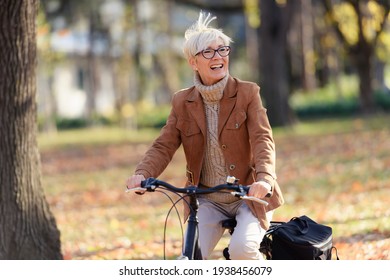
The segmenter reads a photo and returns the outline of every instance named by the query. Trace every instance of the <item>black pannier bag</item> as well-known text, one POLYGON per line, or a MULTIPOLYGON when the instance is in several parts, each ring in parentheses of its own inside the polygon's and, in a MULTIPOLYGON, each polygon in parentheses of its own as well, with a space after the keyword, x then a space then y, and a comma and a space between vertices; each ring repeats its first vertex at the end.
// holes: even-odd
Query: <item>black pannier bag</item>
POLYGON ((261 244, 260 251, 265 255, 267 259, 278 260, 332 260, 332 250, 336 249, 336 255, 338 260, 337 249, 333 246, 332 229, 331 227, 317 223, 306 216, 293 217, 289 222, 271 222, 270 228, 267 232, 261 244))

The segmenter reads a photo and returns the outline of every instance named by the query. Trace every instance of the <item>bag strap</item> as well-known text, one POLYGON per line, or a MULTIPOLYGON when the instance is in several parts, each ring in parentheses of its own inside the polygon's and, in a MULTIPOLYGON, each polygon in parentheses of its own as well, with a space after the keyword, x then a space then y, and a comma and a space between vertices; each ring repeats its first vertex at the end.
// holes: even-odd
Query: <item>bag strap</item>
POLYGON ((296 226, 301 234, 305 234, 307 233, 309 229, 309 225, 308 221, 300 217, 295 217, 290 220, 292 221, 296 221, 299 223, 295 224, 290 224, 296 226), (300 226, 301 224, 301 228, 300 226))
POLYGON ((334 246, 332 246, 331 251, 333 251, 333 248, 335 250, 336 254, 336 259, 339 260, 340 260, 338 254, 337 248, 334 246))
POLYGON ((277 221, 271 221, 270 224, 271 224, 268 230, 267 230, 265 235, 270 235, 282 225, 286 223, 287 222, 277 221))
POLYGON ((288 223, 290 222, 279 224, 281 225, 277 225, 266 233, 271 233, 275 231, 280 228, 290 228, 290 230, 293 226, 296 230, 296 232, 302 235, 307 233, 309 229, 309 224, 306 220, 299 217, 294 217, 289 221, 297 221, 297 223, 288 223))

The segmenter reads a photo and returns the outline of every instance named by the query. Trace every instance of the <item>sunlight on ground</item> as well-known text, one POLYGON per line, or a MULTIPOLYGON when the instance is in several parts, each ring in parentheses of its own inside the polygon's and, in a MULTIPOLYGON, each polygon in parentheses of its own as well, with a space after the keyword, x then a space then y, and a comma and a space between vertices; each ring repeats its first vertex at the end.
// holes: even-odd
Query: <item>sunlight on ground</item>
MULTIPOLYGON (((319 222, 332 226, 336 245, 341 259, 390 259, 390 149, 390 116, 383 116, 379 119, 335 120, 312 122, 304 122, 295 130, 275 131, 275 138, 277 149, 277 173, 287 203, 275 212, 274 220, 284 221, 304 214, 319 222)), ((109 129, 101 129, 94 131, 74 131, 60 132, 50 140, 44 135, 40 136, 43 182, 47 197, 61 233, 63 253, 66 259, 162 259, 164 246, 164 226, 171 203, 164 196, 157 194, 139 196, 125 194, 125 180, 148 147, 156 132, 150 136, 143 135, 143 141, 133 135, 109 129), (89 134, 101 138, 90 142, 85 137, 89 134), (116 131, 109 137, 110 131, 116 131)), ((175 258, 181 251, 181 232, 176 213, 172 211, 167 222, 165 253, 167 258, 175 258)), ((180 186, 184 184, 184 169, 185 163, 183 153, 179 150, 174 159, 161 178, 180 186)), ((218 246, 213 257, 221 259, 221 251, 229 243, 226 235, 218 246)))

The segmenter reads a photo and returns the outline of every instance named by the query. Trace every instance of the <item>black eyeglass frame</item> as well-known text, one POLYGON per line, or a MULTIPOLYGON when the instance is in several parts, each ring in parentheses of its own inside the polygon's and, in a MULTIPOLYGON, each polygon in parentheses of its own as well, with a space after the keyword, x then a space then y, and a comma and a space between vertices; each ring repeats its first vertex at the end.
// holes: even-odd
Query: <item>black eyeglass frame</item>
POLYGON ((222 46, 217 49, 207 49, 200 51, 194 55, 196 56, 200 54, 206 59, 211 59, 215 56, 216 52, 222 57, 228 57, 231 52, 231 47, 229 46, 222 46), (213 51, 213 53, 211 57, 206 57, 204 53, 206 51, 213 51), (228 49, 228 51, 226 55, 222 55, 220 52, 221 49, 225 49, 224 48, 228 49))

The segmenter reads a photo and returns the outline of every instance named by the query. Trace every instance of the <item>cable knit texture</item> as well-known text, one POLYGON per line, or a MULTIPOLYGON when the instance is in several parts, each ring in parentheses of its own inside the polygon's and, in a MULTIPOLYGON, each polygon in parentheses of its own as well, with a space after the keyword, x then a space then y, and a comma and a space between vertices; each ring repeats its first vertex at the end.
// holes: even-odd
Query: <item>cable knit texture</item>
MULTIPOLYGON (((194 77, 194 82, 195 86, 202 96, 204 104, 207 123, 207 139, 200 181, 200 184, 206 187, 214 186, 225 183, 228 174, 224 157, 218 141, 218 120, 220 101, 223 96, 223 92, 227 82, 229 74, 227 75, 221 80, 213 85, 209 86, 203 85, 197 72, 194 77)), ((221 203, 231 203, 236 201, 239 199, 227 193, 214 193, 205 195, 210 200, 221 203)))

